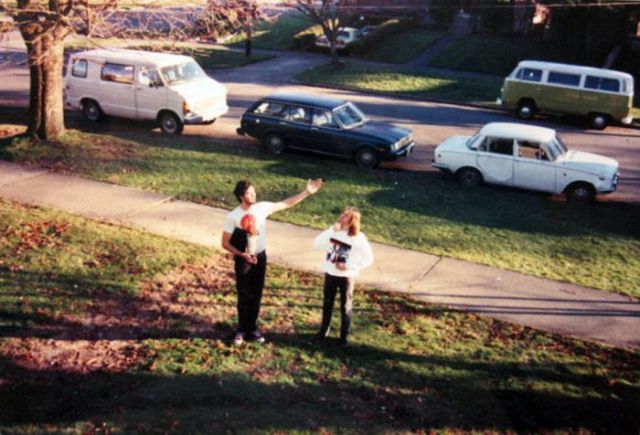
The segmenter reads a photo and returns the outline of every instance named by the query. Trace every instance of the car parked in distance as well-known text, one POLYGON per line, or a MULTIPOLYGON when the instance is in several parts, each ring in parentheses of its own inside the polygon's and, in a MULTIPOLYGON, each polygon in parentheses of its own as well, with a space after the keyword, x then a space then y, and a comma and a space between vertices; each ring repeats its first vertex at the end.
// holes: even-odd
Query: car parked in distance
POLYGON ((600 155, 568 149, 553 129, 514 123, 489 123, 483 127, 473 136, 457 136, 449 138, 436 147, 434 153, 433 166, 441 170, 454 174, 462 184, 470 186, 477 185, 483 182, 528 189, 557 194, 564 193, 569 201, 590 202, 598 192, 602 194, 615 192, 618 181, 618 161, 600 155))
MULTIPOLYGON (((363 36, 359 29, 350 27, 344 27, 338 29, 336 40, 336 47, 339 49, 343 49, 349 44, 363 37, 363 36)), ((316 40, 316 46, 321 47, 330 47, 329 42, 325 35, 320 35, 316 40)))
POLYGON ((339 99, 308 95, 280 93, 268 96, 252 104, 242 117, 237 133, 241 135, 247 135, 261 140, 269 152, 280 155, 286 148, 302 150, 324 155, 336 156, 353 160, 361 167, 372 168, 382 161, 395 159, 410 154, 415 144, 410 130, 402 127, 386 123, 370 121, 353 103, 339 99))
POLYGON ((80 109, 87 120, 95 122, 108 115, 140 120, 155 120, 165 134, 181 134, 184 124, 210 124, 228 111, 226 87, 209 77, 192 57, 182 55, 123 49, 97 49, 75 53, 70 56, 65 81, 65 101, 67 106, 80 109))

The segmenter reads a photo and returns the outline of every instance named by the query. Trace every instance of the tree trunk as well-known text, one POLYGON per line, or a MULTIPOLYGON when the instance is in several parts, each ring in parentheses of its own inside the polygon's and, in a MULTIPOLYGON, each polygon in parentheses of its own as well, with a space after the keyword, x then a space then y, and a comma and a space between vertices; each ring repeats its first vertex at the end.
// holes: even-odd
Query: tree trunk
POLYGON ((332 65, 337 66, 339 65, 338 53, 336 44, 336 40, 330 42, 331 62, 332 65))
POLYGON ((26 44, 30 71, 30 99, 27 135, 42 140, 54 140, 65 132, 63 106, 63 82, 62 73, 64 44, 63 39, 55 37, 54 32, 48 32, 44 34, 35 35, 28 28, 20 28, 26 44))

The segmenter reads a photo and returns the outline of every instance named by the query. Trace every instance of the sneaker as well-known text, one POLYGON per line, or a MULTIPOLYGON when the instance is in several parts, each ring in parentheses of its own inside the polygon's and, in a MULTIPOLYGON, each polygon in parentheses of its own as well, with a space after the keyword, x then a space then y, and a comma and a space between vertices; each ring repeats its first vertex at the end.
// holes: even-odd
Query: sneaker
POLYGON ((261 344, 266 342, 264 341, 266 341, 263 335, 258 331, 254 331, 250 336, 251 340, 261 344))
POLYGON ((233 339, 233 343, 235 346, 239 346, 243 344, 244 342, 244 334, 241 332, 237 332, 234 337, 233 339))

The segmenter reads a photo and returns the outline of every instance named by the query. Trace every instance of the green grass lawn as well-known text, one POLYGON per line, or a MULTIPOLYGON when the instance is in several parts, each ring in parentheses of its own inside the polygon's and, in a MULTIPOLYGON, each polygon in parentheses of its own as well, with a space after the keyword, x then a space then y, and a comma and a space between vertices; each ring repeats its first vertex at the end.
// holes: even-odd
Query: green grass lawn
POLYGON ((497 75, 503 77, 509 74, 516 66, 519 61, 527 59, 532 59, 548 61, 560 61, 571 64, 571 59, 563 58, 554 45, 549 42, 529 38, 499 37, 480 35, 469 35, 450 44, 429 62, 429 66, 439 67, 497 75))
POLYGON ((383 23, 369 36, 350 45, 350 52, 355 56, 368 60, 397 63, 405 63, 410 61, 422 52, 437 39, 442 36, 442 32, 437 32, 416 24, 410 21, 393 19, 383 23))
MULTIPOLYGON (((277 215, 276 219, 317 228, 324 228, 347 203, 360 207, 364 215, 364 231, 374 240, 417 250, 621 293, 639 296, 640 246, 640 209, 634 204, 604 201, 585 207, 575 207, 538 193, 487 187, 467 189, 436 173, 382 170, 360 170, 352 164, 289 153, 280 158, 272 157, 255 146, 218 145, 208 137, 165 137, 140 128, 119 137, 70 131, 61 143, 35 143, 16 137, 0 141, 0 157, 19 162, 29 162, 118 184, 164 192, 182 199, 225 208, 235 207, 236 201, 231 192, 237 180, 249 177, 257 184, 260 197, 269 200, 279 200, 299 190, 307 177, 323 176, 327 181, 322 193, 291 210, 277 215)), ((99 125, 105 132, 113 129, 99 125)))
POLYGON ((229 260, 199 247, 39 208, 28 207, 0 200, 0 353, 0 433, 240 433, 375 432, 501 433, 528 432, 573 433, 637 433, 640 426, 640 354, 612 349, 418 302, 399 295, 356 287, 350 349, 339 349, 335 336, 319 344, 309 339, 319 326, 322 296, 320 276, 270 266, 260 319, 269 343, 231 347, 227 341, 235 324, 235 297, 229 260))
MULTIPOLYGON (((289 13, 278 16, 275 20, 269 21, 265 21, 257 27, 252 38, 252 45, 256 48, 278 50, 287 50, 291 49, 294 41, 294 35, 310 27, 314 24, 299 13, 289 13)), ((225 41, 224 44, 242 46, 246 38, 243 32, 225 41)))
POLYGON ((80 39, 71 41, 65 44, 65 48, 71 50, 87 49, 101 47, 109 47, 118 46, 130 49, 184 54, 192 57, 205 69, 234 68, 261 61, 273 58, 273 56, 265 55, 260 55, 253 53, 250 57, 246 57, 243 52, 233 51, 200 44, 188 43, 175 43, 171 44, 163 42, 147 43, 133 43, 113 38, 108 39, 88 40, 80 39))
POLYGON ((446 100, 457 102, 471 102, 492 104, 499 95, 502 84, 502 79, 469 78, 461 75, 444 76, 435 74, 426 74, 402 69, 365 66, 354 63, 347 63, 338 69, 330 65, 324 65, 299 73, 295 78, 306 83, 344 87, 357 90, 380 92, 446 100))

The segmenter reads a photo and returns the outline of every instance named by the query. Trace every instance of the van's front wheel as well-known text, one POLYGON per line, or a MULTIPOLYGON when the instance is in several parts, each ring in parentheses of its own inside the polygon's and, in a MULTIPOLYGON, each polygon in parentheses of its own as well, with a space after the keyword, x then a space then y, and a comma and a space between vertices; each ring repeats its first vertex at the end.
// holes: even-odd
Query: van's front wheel
POLYGON ((595 113, 593 113, 589 115, 589 123, 591 127, 598 130, 602 130, 608 126, 609 122, 609 116, 605 114, 595 113))
POLYGON ((166 134, 173 135, 178 135, 182 133, 184 125, 180 119, 174 114, 169 112, 163 112, 158 119, 160 126, 161 131, 166 134))

